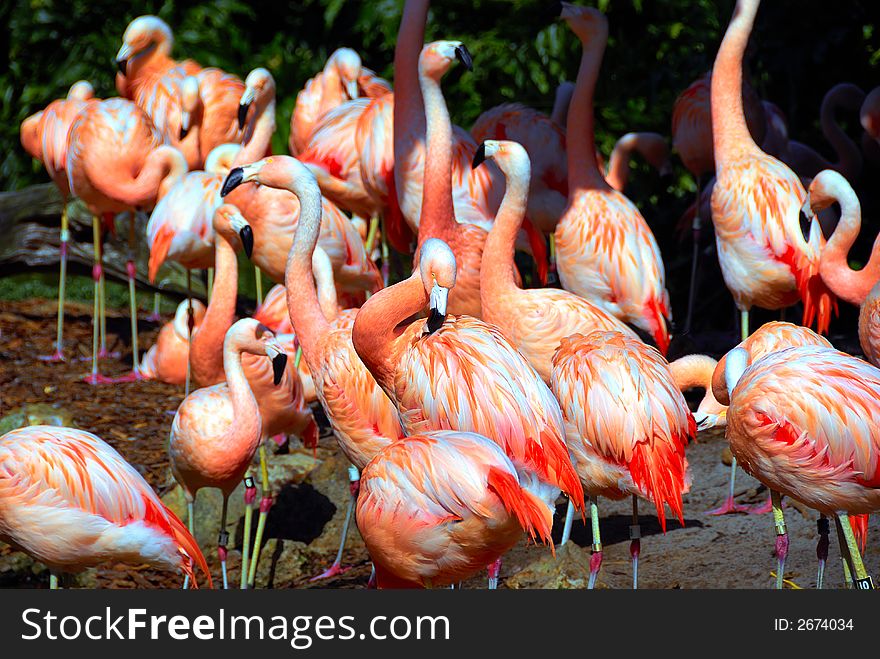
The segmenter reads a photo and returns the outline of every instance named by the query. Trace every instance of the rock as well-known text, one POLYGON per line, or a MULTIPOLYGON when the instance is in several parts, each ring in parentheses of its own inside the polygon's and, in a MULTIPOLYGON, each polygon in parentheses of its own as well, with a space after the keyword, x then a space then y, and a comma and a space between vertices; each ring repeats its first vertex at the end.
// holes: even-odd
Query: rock
POLYGON ((532 588, 549 589, 586 589, 589 579, 589 564, 591 552, 588 547, 583 548, 571 541, 557 548, 555 559, 550 551, 518 570, 504 582, 506 587, 514 589, 532 588))
POLYGON ((11 411, 0 419, 0 436, 15 429, 27 426, 44 425, 67 427, 76 427, 69 412, 59 406, 40 403, 24 405, 11 411))
MULTIPOLYGON (((335 505, 336 511, 332 518, 325 526, 320 536, 309 544, 310 550, 331 560, 335 555, 339 544, 350 495, 350 486, 348 473, 349 461, 338 449, 332 452, 328 451, 319 468, 310 475, 309 482, 335 505)), ((346 545, 348 551, 355 550, 366 558, 366 550, 353 517, 346 545)))
POLYGON ((255 578, 255 588, 282 587, 305 575, 304 568, 310 560, 312 552, 309 546, 301 542, 271 538, 265 544, 262 551, 255 578))

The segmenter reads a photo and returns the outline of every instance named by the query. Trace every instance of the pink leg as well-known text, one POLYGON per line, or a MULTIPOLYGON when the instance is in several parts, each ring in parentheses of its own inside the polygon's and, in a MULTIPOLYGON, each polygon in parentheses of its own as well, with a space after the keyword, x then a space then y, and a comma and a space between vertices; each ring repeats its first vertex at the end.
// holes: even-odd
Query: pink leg
POLYGON ((488 589, 497 589, 499 577, 502 565, 502 558, 500 557, 489 565, 487 569, 488 573, 488 589))
POLYGON ((734 493, 736 473, 736 460, 734 457, 731 467, 729 487, 728 496, 724 503, 718 508, 708 511, 707 514, 712 515, 722 515, 741 512, 745 513, 749 511, 749 506, 734 503, 734 493))
POLYGON ((102 268, 99 262, 93 266, 92 276, 95 283, 95 301, 93 317, 93 331, 92 368, 90 373, 82 378, 87 384, 96 385, 112 383, 112 379, 105 376, 99 373, 98 367, 101 356, 98 350, 99 318, 99 283, 102 276, 102 268))
POLYGON ((772 497, 768 494, 767 501, 763 504, 759 504, 747 510, 748 514, 764 514, 772 512, 772 497))
POLYGON ((335 560, 329 568, 320 574, 310 579, 311 582, 329 578, 342 574, 351 569, 351 566, 343 567, 341 563, 345 544, 354 508, 359 490, 360 477, 357 468, 352 465, 349 468, 350 490, 351 497, 350 497, 341 536, 342 536, 335 560))
POLYGON ((589 578, 588 589, 594 589, 596 580, 602 563, 603 556, 603 552, 600 550, 592 553, 590 560, 590 574, 589 578))
POLYGON ((817 522, 818 532, 820 536, 816 551, 818 562, 817 582, 816 589, 822 589, 823 587, 825 566, 827 561, 830 541, 829 540, 830 528, 828 519, 822 515, 817 522))

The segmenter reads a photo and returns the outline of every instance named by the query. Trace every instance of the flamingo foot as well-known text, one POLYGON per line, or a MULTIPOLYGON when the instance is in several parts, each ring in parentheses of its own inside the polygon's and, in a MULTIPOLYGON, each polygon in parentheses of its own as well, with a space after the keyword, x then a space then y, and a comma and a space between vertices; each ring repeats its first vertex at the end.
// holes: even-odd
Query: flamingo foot
POLYGON ((309 579, 310 582, 314 582, 325 579, 331 578, 348 572, 353 566, 343 566, 338 562, 334 562, 329 568, 320 574, 309 579))
POLYGON ((106 347, 102 347, 99 351, 97 355, 98 359, 116 359, 120 357, 121 353, 117 351, 113 352, 109 351, 106 347))
POLYGON ((91 385, 95 385, 112 384, 116 381, 112 378, 98 373, 90 373, 87 375, 83 376, 83 381, 91 385))
POLYGON ((751 510, 749 506, 742 504, 735 504, 733 497, 728 496, 724 503, 720 507, 710 510, 705 514, 717 516, 739 513, 747 513, 751 510))
POLYGON ((599 570, 600 569, 603 557, 603 552, 600 550, 592 553, 590 559, 590 572, 588 585, 588 589, 594 589, 599 570))
POLYGON ((770 513, 773 509, 772 504, 772 500, 768 494, 768 499, 764 504, 760 504, 753 507, 747 510, 747 514, 756 515, 770 513))
POLYGON ((145 321, 151 322, 158 323, 162 321, 162 317, 160 314, 156 313, 151 313, 145 317, 145 321))
POLYGON ((488 573, 488 588, 491 590, 497 589, 498 585, 498 580, 500 573, 502 564, 502 560, 500 557, 488 565, 487 569, 488 573))
POLYGON ((67 360, 64 355, 60 349, 56 349, 56 351, 51 355, 46 355, 38 356, 38 360, 52 363, 63 362, 67 360))
POLYGON ((123 383, 140 381, 148 379, 140 371, 136 370, 132 370, 132 371, 125 375, 117 378, 113 378, 112 381, 114 383, 123 383))

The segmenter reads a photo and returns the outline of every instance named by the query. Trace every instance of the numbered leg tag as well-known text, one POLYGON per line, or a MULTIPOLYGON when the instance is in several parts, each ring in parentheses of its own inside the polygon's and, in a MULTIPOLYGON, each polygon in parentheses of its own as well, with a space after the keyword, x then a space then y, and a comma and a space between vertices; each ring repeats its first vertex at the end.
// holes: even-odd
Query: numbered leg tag
POLYGON ((873 590, 874 586, 873 581, 871 576, 868 576, 862 579, 856 579, 854 583, 856 589, 869 590, 873 590))
POLYGON ((251 489, 255 488, 255 484, 254 480, 251 476, 247 476, 244 480, 244 484, 247 489, 251 489))
POLYGON ((218 546, 222 547, 226 547, 228 543, 229 538, 229 534, 226 530, 219 532, 218 542, 218 546))

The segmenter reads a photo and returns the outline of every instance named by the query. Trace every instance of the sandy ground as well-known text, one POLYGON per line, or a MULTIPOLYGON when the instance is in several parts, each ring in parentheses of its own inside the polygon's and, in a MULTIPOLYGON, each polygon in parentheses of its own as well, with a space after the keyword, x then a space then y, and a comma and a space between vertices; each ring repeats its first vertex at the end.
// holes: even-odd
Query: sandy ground
MULTIPOLYGON (((161 494, 171 487, 165 449, 173 412, 183 397, 182 388, 151 382, 92 387, 79 381, 90 365, 83 360, 51 365, 35 357, 52 352, 55 304, 45 301, 0 304, 0 417, 25 404, 46 403, 69 415, 78 427, 92 431, 116 447, 161 494)), ((774 530, 771 514, 712 517, 705 512, 721 504, 727 489, 729 468, 720 461, 725 442, 721 432, 702 433, 688 451, 693 487, 685 499, 685 526, 672 519, 663 535, 652 506, 644 501, 639 505, 643 539, 640 566, 640 588, 772 588, 774 530)), ((555 560, 547 547, 519 545, 504 558, 500 587, 583 587, 590 555, 590 528, 577 519, 573 528, 573 544, 558 549, 555 560)), ((599 587, 631 587, 629 544, 631 501, 599 501, 604 558, 599 580, 599 587)), ((794 587, 813 588, 816 576, 816 515, 796 504, 785 509, 792 544, 785 575, 794 587)), ((300 575, 273 580, 273 587, 364 587, 369 575, 368 557, 355 531, 344 558, 354 568, 340 577, 311 585, 307 577, 329 564, 333 552, 310 552, 300 575)), ((110 565, 100 567, 88 585, 107 587, 177 587, 179 579, 144 568, 110 565)), ((4 546, 0 551, 0 587, 45 587, 49 575, 27 565, 22 557, 4 546)), ((71 304, 67 316, 68 355, 86 356, 90 347, 90 306, 71 304)), ((105 364, 105 374, 122 375, 130 365, 127 319, 119 315, 108 319, 110 346, 122 354, 105 364)), ((767 501, 767 490, 739 470, 736 490, 739 503, 758 504, 767 501)), ((841 587, 843 575, 834 529, 825 587, 841 587)), ((872 525, 865 561, 870 573, 880 573, 880 529, 872 525)), ((154 341, 159 325, 141 322, 140 344, 144 350, 154 341)), ((330 456, 336 451, 332 435, 322 432, 321 455, 330 456)), ((559 540, 565 510, 560 503, 553 535, 559 540)), ((485 587, 483 577, 470 580, 464 587, 485 587)), ((235 579, 237 552, 230 552, 231 575, 235 579)))

